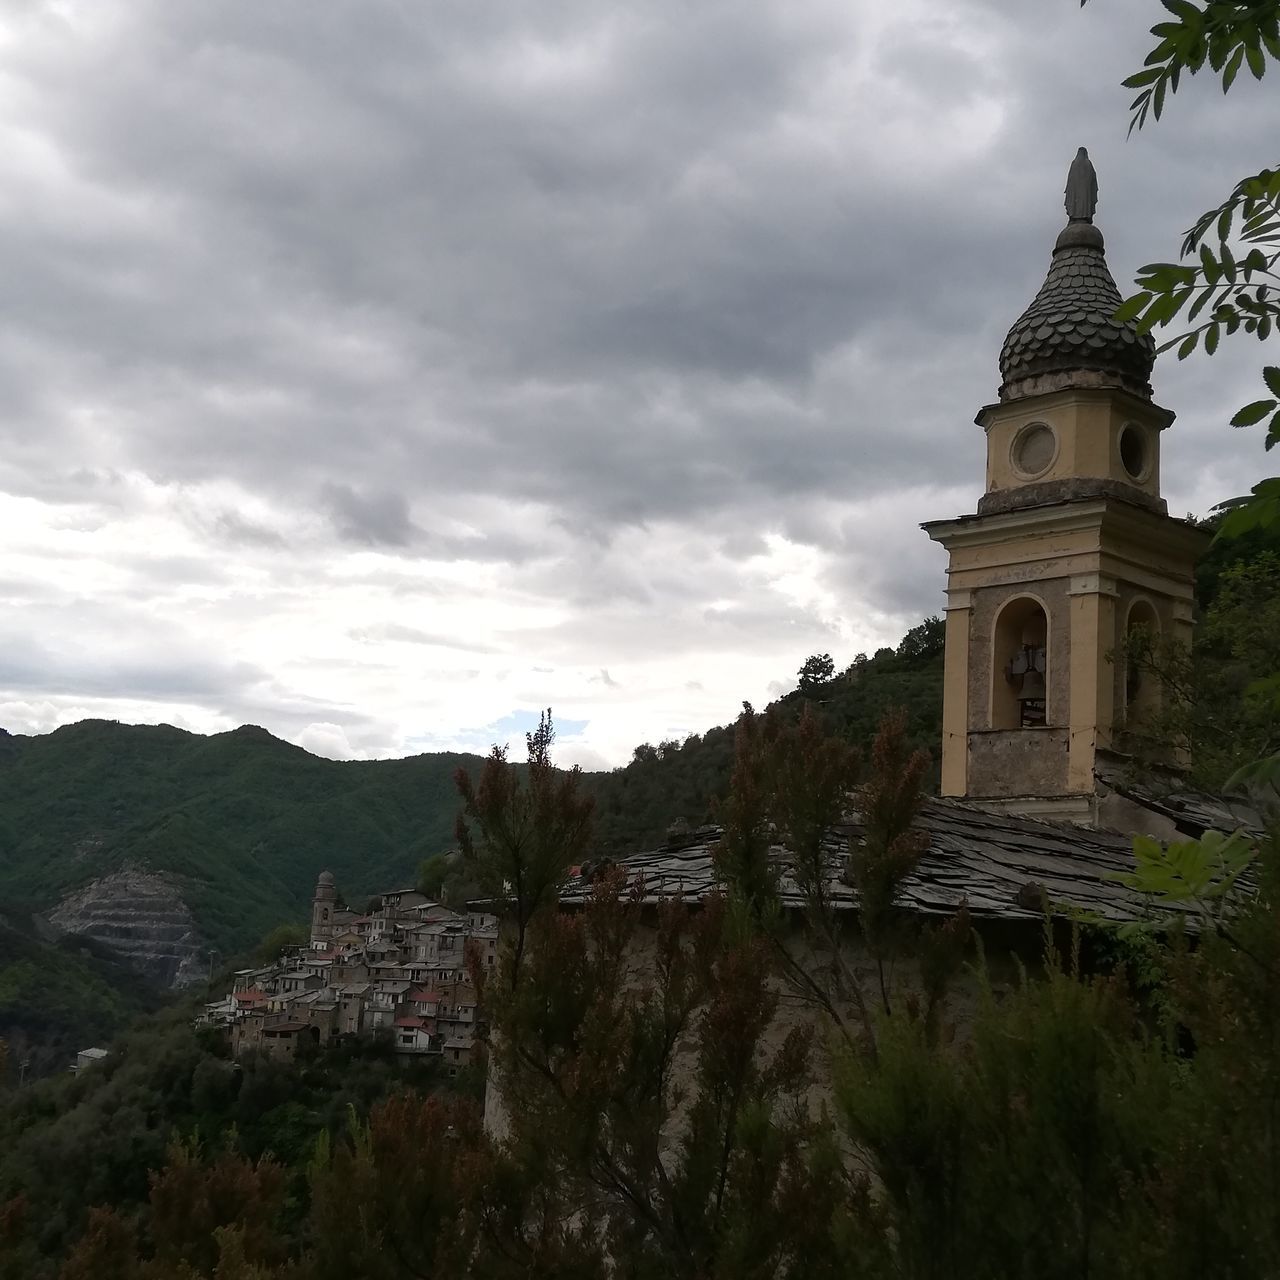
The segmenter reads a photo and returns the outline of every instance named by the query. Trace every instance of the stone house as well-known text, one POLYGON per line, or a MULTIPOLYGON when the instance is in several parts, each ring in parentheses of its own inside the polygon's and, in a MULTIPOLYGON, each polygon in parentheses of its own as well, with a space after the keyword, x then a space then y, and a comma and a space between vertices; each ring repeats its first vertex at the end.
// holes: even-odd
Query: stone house
POLYGON ((396 1053, 427 1054, 434 1051, 434 1028, 429 1020, 412 1015, 406 1015, 395 1019, 394 1024, 396 1053))

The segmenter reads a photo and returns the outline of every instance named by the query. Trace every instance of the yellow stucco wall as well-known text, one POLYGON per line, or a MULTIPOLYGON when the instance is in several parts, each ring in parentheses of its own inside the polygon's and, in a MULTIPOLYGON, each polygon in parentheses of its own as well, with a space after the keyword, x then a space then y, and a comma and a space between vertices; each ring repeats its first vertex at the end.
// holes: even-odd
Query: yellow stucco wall
POLYGON ((1156 499, 1160 491, 1160 433, 1172 416, 1158 406, 1107 390, 1078 389, 986 407, 977 417, 987 436, 987 493, 993 493, 1025 485, 1082 478, 1104 479, 1122 482, 1156 499), (1044 424, 1054 432, 1056 449, 1048 468, 1029 472, 1018 467, 1014 446, 1021 432, 1035 424, 1044 424), (1121 452, 1122 431, 1131 424, 1145 448, 1144 466, 1137 477, 1126 468, 1121 452))
POLYGON ((1049 504, 931 524, 925 527, 949 552, 943 731, 942 793, 953 796, 1012 795, 1009 773, 1010 750, 1030 753, 1018 772, 1035 795, 1079 795, 1093 792, 1094 753, 1111 745, 1115 726, 1123 711, 1123 674, 1113 660, 1134 599, 1147 599, 1168 631, 1189 644, 1195 556, 1206 539, 1182 522, 1111 498, 1049 504), (1041 600, 1047 616, 1048 728, 1059 732, 1016 730, 1013 740, 980 737, 995 733, 992 718, 993 682, 1001 678, 1002 656, 992 652, 995 621, 1008 601, 1024 596, 1041 600))

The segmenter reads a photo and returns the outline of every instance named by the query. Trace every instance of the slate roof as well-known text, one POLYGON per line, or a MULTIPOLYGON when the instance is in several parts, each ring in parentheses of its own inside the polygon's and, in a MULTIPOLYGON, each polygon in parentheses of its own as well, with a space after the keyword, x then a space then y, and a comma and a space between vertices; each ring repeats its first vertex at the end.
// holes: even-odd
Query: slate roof
POLYGON ((1215 796, 1189 789, 1177 774, 1156 772, 1145 782, 1134 778, 1129 758, 1113 752, 1099 751, 1095 763, 1095 777, 1104 786, 1169 821, 1184 836, 1195 838, 1210 830, 1227 832, 1241 828, 1256 836, 1264 835, 1267 823, 1259 810, 1249 799, 1238 796, 1215 796))
POLYGON ((1021 382, 1039 375, 1087 370, 1110 375, 1118 384, 1146 398, 1151 398, 1150 376, 1155 357, 1155 344, 1151 334, 1138 334, 1133 323, 1117 325, 1110 318, 1123 301, 1106 264, 1102 233, 1090 223, 1072 222, 1060 233, 1051 261, 1049 272, 1035 299, 1009 330, 1000 355, 1002 401, 1022 393, 1021 382))
MULTIPOLYGON (((898 898, 904 909, 922 915, 950 915, 965 899, 975 920, 1042 921, 1039 885, 1054 904, 1081 909, 1113 922, 1131 919, 1143 914, 1143 901, 1107 876, 1134 869, 1132 838, 1101 831, 1001 814, 949 799, 928 799, 917 822, 929 835, 929 846, 898 898)), ((616 861, 634 878, 644 876, 646 903, 679 894, 687 900, 701 898, 719 887, 710 851, 720 835, 720 827, 705 827, 675 838, 663 848, 629 855, 616 861)), ((859 839, 863 828, 855 815, 827 835, 831 898, 837 909, 855 909, 856 891, 841 878, 850 841, 859 839)), ((803 902, 792 878, 785 870, 789 852, 778 844, 772 852, 783 869, 781 887, 784 905, 798 907, 803 902)), ((568 881, 561 895, 562 905, 582 905, 591 888, 586 873, 568 881)))

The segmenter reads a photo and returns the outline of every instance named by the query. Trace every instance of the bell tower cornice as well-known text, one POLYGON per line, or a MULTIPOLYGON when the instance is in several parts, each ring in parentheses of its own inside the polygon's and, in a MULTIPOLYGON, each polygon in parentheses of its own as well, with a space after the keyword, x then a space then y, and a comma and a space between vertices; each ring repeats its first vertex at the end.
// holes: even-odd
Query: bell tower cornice
POLYGON ((988 431, 994 423, 1013 415, 1030 413, 1039 408, 1049 411, 1077 403, 1113 403, 1125 408, 1131 416, 1149 421, 1156 430, 1165 430, 1176 421, 1176 413, 1159 405, 1149 398, 1137 395, 1122 388, 1108 387, 1071 387, 1024 397, 1014 401, 996 401, 983 406, 975 415, 974 422, 988 431))

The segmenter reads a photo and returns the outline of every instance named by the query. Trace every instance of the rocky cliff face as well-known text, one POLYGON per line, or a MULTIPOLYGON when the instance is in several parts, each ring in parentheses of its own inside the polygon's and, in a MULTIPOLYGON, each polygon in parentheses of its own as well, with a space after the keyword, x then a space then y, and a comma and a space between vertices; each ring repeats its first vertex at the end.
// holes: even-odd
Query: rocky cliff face
POLYGON ((127 868, 99 878, 63 900, 47 918, 63 932, 89 937, 107 946, 154 983, 164 987, 183 986, 203 978, 207 970, 207 955, 192 915, 173 882, 160 874, 127 868))

